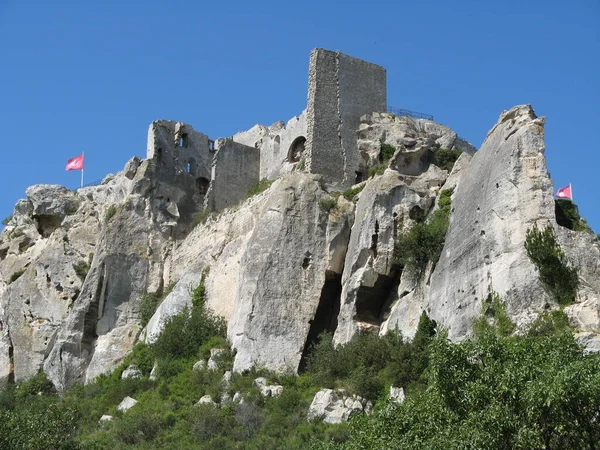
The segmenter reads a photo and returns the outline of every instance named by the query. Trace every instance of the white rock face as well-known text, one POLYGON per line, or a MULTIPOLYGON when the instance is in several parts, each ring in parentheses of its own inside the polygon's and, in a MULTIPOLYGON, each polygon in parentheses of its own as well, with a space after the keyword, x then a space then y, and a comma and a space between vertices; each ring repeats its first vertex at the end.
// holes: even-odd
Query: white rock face
POLYGON ((99 423, 109 422, 113 420, 113 416, 108 415, 104 415, 99 419, 99 423))
POLYGON ((117 407, 118 410, 124 412, 130 409, 137 404, 137 400, 134 399, 128 396, 123 399, 123 400, 117 407))
POLYGON ((315 394, 307 415, 309 421, 320 419, 327 423, 335 424, 348 421, 352 413, 367 411, 370 407, 366 401, 358 396, 349 397, 342 391, 337 392, 331 389, 324 389, 315 394))
POLYGON ((205 369, 206 367, 206 361, 202 360, 198 361, 193 365, 193 366, 192 370, 197 371, 201 371, 205 369))

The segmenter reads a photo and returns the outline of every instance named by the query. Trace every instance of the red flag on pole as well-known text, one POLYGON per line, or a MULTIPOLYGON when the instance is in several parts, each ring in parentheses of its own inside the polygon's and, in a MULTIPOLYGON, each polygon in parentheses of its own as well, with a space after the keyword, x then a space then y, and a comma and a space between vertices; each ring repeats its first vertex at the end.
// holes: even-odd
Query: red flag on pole
POLYGON ((69 159, 67 163, 66 168, 67 171, 74 170, 83 170, 84 166, 84 156, 83 154, 79 156, 69 159))
POLYGON ((558 198, 572 200, 572 193, 571 186, 569 183, 569 185, 563 188, 558 189, 556 196, 558 198))

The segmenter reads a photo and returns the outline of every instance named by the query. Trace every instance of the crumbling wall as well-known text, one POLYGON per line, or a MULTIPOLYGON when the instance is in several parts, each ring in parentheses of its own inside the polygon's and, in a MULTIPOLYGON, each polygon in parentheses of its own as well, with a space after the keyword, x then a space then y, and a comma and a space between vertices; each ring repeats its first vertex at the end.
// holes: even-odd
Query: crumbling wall
POLYGON ((212 176, 206 205, 215 212, 234 205, 247 198, 248 191, 259 182, 260 160, 260 149, 237 143, 230 139, 226 139, 219 142, 212 166, 212 176))
POLYGON ((207 135, 194 130, 191 126, 180 122, 160 120, 152 122, 149 128, 148 134, 147 157, 160 165, 172 167, 181 172, 187 173, 197 178, 201 177, 210 180, 210 169, 213 156, 210 146, 212 145, 207 135))
POLYGON ((286 123, 279 121, 268 127, 258 124, 249 130, 237 133, 232 137, 233 141, 252 147, 260 149, 260 179, 268 179, 272 180, 277 178, 283 174, 292 171, 295 166, 300 163, 304 166, 303 155, 297 158, 293 158, 292 151, 295 144, 300 140, 306 141, 307 132, 306 109, 298 116, 293 117, 286 123))
POLYGON ((311 53, 309 71, 309 90, 308 94, 306 160, 310 172, 324 175, 327 182, 343 185, 351 185, 355 182, 360 161, 357 144, 356 132, 360 124, 360 117, 365 114, 375 112, 382 112, 386 110, 386 72, 383 67, 337 52, 320 49, 314 49, 311 53))

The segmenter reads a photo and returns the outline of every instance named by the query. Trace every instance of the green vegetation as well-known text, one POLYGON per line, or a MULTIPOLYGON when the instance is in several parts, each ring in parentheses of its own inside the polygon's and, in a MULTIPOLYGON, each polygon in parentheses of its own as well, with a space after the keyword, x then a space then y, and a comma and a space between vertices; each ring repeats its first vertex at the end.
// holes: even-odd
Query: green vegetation
POLYGON ((274 181, 275 180, 269 180, 265 178, 265 179, 260 180, 256 185, 251 188, 248 192, 247 198, 249 198, 259 194, 263 192, 269 188, 274 181))
POLYGON ((577 206, 572 201, 563 199, 555 199, 555 214, 557 222, 559 225, 575 231, 586 231, 590 229, 585 220, 579 214, 577 206))
POLYGON ((576 267, 572 267, 557 241, 554 231, 551 227, 547 227, 542 231, 535 226, 526 233, 525 247, 529 257, 538 269, 542 283, 547 286, 554 296, 559 305, 564 306, 568 305, 574 302, 579 282, 578 275, 578 271, 576 267))
POLYGON ((110 204, 112 205, 109 205, 105 213, 104 220, 105 218, 105 223, 108 223, 112 217, 116 214, 117 210, 117 208, 114 204, 110 204))
POLYGON ((319 201, 319 205, 321 209, 325 212, 329 212, 336 207, 337 203, 337 202, 335 198, 327 197, 322 197, 319 201))
POLYGON ((88 273, 90 268, 90 264, 84 260, 82 260, 72 265, 73 268, 77 276, 83 281, 84 281, 88 273))
POLYGON ((329 388, 342 388, 353 394, 357 394, 369 400, 375 400, 384 394, 390 385, 402 386, 406 389, 417 389, 421 386, 423 373, 428 364, 427 348, 431 339, 435 333, 435 325, 424 312, 420 319, 416 335, 412 342, 406 342, 398 332, 393 331, 380 338, 372 334, 359 335, 349 343, 333 348, 332 334, 323 334, 313 349, 308 361, 307 372, 316 385, 329 388))
POLYGON ((410 269, 414 275, 418 277, 422 275, 429 261, 436 264, 442 252, 449 223, 449 217, 451 210, 451 197, 453 190, 449 189, 440 192, 438 203, 439 208, 429 215, 427 219, 423 222, 415 223, 409 231, 399 236, 396 241, 395 251, 397 262, 401 264, 406 268, 410 269))
POLYGON ((356 187, 350 188, 344 191, 342 194, 346 199, 350 201, 354 201, 355 197, 364 189, 365 185, 366 184, 363 184, 356 187))
MULTIPOLYGON (((526 336, 504 336, 492 327, 474 339, 453 344, 442 334, 433 338, 429 345, 429 366, 426 372, 427 388, 410 395, 402 405, 380 403, 373 414, 355 416, 351 421, 347 440, 341 444, 329 443, 315 443, 313 449, 421 449, 425 448, 548 449, 595 449, 600 439, 600 424, 597 419, 600 402, 600 355, 585 353, 571 334, 558 331, 551 325, 546 324, 537 326, 550 331, 542 334, 531 333, 526 336)), ((547 316, 541 318, 540 323, 549 320, 547 316)))
POLYGON ((204 310, 204 280, 193 291, 192 309, 168 324, 166 333, 153 345, 138 344, 113 375, 100 377, 90 384, 72 386, 59 398, 43 374, 0 392, 0 448, 121 449, 307 449, 521 448, 595 448, 600 438, 600 423, 597 418, 600 401, 600 354, 586 354, 570 333, 564 331, 567 317, 560 310, 542 314, 525 335, 515 335, 498 296, 492 294, 485 304, 486 323, 471 340, 453 344, 423 312, 412 343, 394 331, 383 337, 360 335, 347 344, 333 348, 330 334, 323 334, 309 355, 307 371, 300 376, 276 374, 257 369, 234 375, 227 386, 222 381, 223 370, 231 370, 232 353, 227 350, 220 355, 217 370, 191 370, 196 359, 208 357, 210 348, 227 347, 221 320, 204 310), (307 422, 307 410, 315 393, 322 387, 344 388, 376 403, 372 413, 353 415, 349 424, 329 425, 317 420, 307 422), (284 386, 283 394, 276 398, 263 398, 252 380, 265 375, 270 383, 284 386), (193 406, 201 396, 209 394, 215 401, 238 391, 244 396, 244 403, 193 406), (403 404, 388 403, 386 396, 390 385, 404 387, 408 394, 403 404), (120 380, 124 368, 135 363, 145 375, 139 379, 120 380), (139 403, 123 414, 115 409, 125 396, 133 396, 139 403), (146 377, 158 358, 159 376, 155 382, 146 377), (98 423, 104 413, 114 416, 112 422, 98 423))
POLYGON ((379 157, 379 159, 381 163, 385 163, 389 161, 393 156, 396 151, 395 147, 389 144, 383 143, 381 143, 379 157))
POLYGON ((11 275, 10 279, 9 284, 17 280, 20 276, 24 274, 26 270, 26 267, 16 271, 11 275))
POLYGON ((204 224, 208 219, 209 218, 214 216, 214 214, 210 209, 206 208, 201 210, 193 215, 193 219, 194 223, 196 226, 202 224, 204 224))
POLYGON ((506 307, 502 302, 500 296, 495 292, 491 292, 483 302, 482 309, 482 315, 473 321, 473 328, 475 335, 481 336, 490 331, 495 331, 501 336, 511 336, 516 330, 516 325, 511 321, 509 316, 506 311, 506 307))
POLYGON ((9 224, 13 217, 13 215, 11 214, 3 219, 1 223, 5 226, 9 224))
POLYGON ((393 146, 382 142, 380 147, 379 158, 380 163, 373 167, 369 168, 368 173, 369 179, 377 175, 382 175, 385 171, 391 158, 392 158, 397 149, 393 146))
POLYGON ((451 172, 453 168, 454 164, 462 153, 462 151, 458 150, 453 150, 444 148, 440 148, 434 152, 434 164, 444 170, 451 172))
POLYGON ((142 296, 140 304, 140 317, 141 325, 145 327, 153 315, 160 304, 173 289, 174 288, 174 284, 164 289, 154 293, 147 293, 142 296))

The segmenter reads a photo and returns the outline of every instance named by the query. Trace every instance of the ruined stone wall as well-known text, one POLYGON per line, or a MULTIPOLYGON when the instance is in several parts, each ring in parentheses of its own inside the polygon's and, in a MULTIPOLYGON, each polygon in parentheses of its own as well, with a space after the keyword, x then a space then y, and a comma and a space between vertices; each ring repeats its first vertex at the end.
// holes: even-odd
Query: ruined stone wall
POLYGON ((195 130, 189 125, 174 121, 160 120, 152 122, 149 128, 148 134, 147 157, 166 167, 172 167, 179 171, 188 173, 197 178, 201 177, 210 180, 210 171, 213 154, 209 147, 210 142, 208 136, 195 130))
POLYGON ((247 198, 248 191, 259 181, 260 161, 260 149, 244 145, 228 139, 219 142, 212 166, 212 174, 207 202, 207 206, 215 212, 234 205, 247 198))
POLYGON ((309 83, 307 121, 307 162, 310 172, 324 175, 327 181, 334 184, 351 185, 355 182, 361 163, 358 151, 356 133, 360 123, 360 118, 363 114, 386 111, 386 72, 383 67, 337 52, 328 51, 323 49, 316 49, 311 52, 309 71, 309 83))
POLYGON ((279 121, 268 127, 258 124, 246 131, 237 133, 232 137, 233 141, 252 147, 260 149, 260 179, 268 179, 272 180, 277 178, 283 174, 291 171, 304 155, 294 158, 291 151, 298 142, 306 140, 307 132, 306 109, 298 116, 293 117, 286 123, 279 121))

